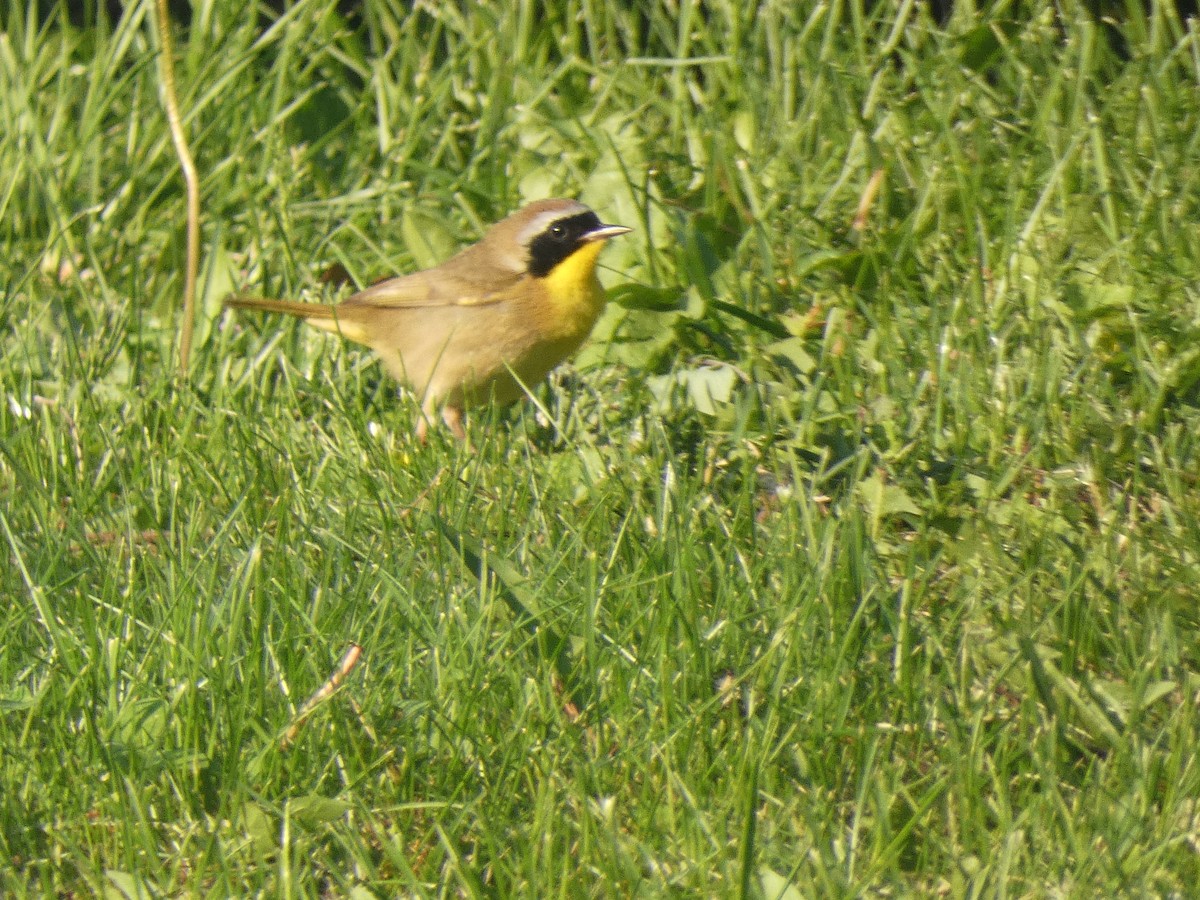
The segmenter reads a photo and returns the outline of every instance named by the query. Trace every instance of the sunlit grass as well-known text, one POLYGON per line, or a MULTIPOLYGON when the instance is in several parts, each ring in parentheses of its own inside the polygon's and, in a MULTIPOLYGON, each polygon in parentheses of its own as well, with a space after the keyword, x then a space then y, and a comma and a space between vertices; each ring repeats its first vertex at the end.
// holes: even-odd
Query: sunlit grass
POLYGON ((153 42, 138 5, 120 21, 78 28, 10 4, 0 16, 0 615, 0 890, 13 895, 546 896, 1185 895, 1196 882, 1198 621, 1197 383, 1199 48, 1193 27, 1162 13, 1104 24, 1063 3, 991 20, 963 8, 941 25, 920 5, 661 4, 640 12, 602 0, 549 10, 538 4, 368 4, 351 20, 314 1, 284 12, 201 3, 178 36, 178 79, 203 185, 202 307, 190 379, 173 368, 183 265, 183 192, 158 94, 153 42), (604 279, 617 299, 582 354, 521 409, 473 414, 469 449, 438 432, 426 447, 411 439, 415 411, 365 352, 275 318, 223 314, 219 300, 234 288, 287 297, 333 292, 320 276, 338 262, 360 283, 436 262, 524 200, 574 195, 637 232, 606 250, 604 279), (297 713, 355 643, 363 661, 295 731, 297 713))

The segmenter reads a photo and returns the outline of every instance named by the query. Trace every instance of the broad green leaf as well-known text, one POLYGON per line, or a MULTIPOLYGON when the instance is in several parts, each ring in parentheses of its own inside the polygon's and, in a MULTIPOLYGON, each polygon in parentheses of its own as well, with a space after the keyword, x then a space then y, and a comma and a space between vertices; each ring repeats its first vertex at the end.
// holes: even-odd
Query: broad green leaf
POLYGON ((901 486, 887 482, 881 473, 876 472, 858 484, 858 492, 872 519, 877 521, 887 517, 902 514, 921 516, 922 510, 901 486))
POLYGON ((806 341, 798 337, 791 337, 786 339, 769 344, 763 349, 767 354, 782 357, 794 365, 799 372, 805 375, 811 375, 817 368, 817 362, 808 352, 805 346, 806 341))
POLYGON ((730 402, 737 380, 737 374, 733 368, 725 365, 714 365, 691 369, 649 379, 649 386, 664 409, 669 403, 676 386, 682 386, 691 405, 698 411, 706 415, 716 415, 718 405, 730 402))
POLYGON ((107 900, 151 900, 162 895, 158 890, 147 886, 144 879, 127 872, 109 869, 104 872, 108 882, 104 887, 104 895, 107 900))
POLYGON ((425 211, 409 208, 403 212, 400 223, 402 235, 407 249, 420 269, 430 268, 443 262, 455 253, 459 246, 459 242, 453 231, 442 217, 425 211))
POLYGON ((807 900, 796 886, 784 876, 765 866, 759 868, 759 878, 764 900, 807 900))
POLYGON ((290 816, 296 821, 309 828, 315 828, 341 819, 353 806, 348 801, 313 794, 290 799, 288 806, 290 816))

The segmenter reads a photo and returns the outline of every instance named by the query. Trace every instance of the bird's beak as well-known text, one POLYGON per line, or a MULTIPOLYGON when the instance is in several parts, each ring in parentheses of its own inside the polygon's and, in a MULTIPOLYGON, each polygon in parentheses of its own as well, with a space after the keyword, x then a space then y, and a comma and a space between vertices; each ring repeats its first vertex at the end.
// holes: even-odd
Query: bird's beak
POLYGON ((633 231, 628 227, 617 225, 609 225, 605 224, 583 235, 582 239, 587 242, 606 240, 633 231))

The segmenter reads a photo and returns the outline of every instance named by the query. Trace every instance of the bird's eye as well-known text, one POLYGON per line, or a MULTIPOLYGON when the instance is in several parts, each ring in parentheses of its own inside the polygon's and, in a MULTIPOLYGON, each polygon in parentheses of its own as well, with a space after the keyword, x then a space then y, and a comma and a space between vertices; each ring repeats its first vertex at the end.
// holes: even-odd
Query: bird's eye
POLYGON ((564 240, 567 236, 567 229, 562 223, 555 223, 550 227, 549 232, 554 239, 559 241, 564 240))

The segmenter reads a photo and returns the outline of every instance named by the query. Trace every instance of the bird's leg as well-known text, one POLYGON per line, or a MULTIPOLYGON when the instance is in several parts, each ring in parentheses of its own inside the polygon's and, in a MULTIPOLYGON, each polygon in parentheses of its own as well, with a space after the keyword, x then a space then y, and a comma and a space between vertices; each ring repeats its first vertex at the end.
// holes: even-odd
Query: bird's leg
POLYGON ((436 404, 427 399, 422 405, 415 431, 416 438, 421 445, 426 444, 428 431, 433 415, 436 411, 436 404))
POLYGON ((465 441, 467 437, 465 429, 462 423, 463 414, 461 408, 451 405, 446 405, 442 411, 442 418, 444 422, 458 440, 465 441))

